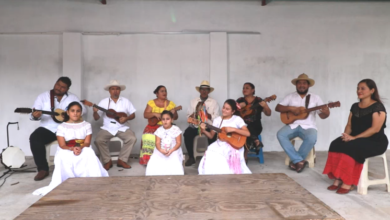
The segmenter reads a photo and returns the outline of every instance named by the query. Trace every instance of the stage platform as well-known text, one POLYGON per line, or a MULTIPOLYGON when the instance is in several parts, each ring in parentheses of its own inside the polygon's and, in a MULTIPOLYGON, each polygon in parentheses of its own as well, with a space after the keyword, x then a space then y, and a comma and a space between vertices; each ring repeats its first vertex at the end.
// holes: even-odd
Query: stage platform
POLYGON ((272 174, 228 175, 200 176, 196 175, 149 177, 119 177, 97 178, 77 178, 69 179, 35 203, 15 219, 68 219, 72 220, 85 219, 189 219, 287 219, 343 219, 341 216, 285 174, 279 173, 272 174))

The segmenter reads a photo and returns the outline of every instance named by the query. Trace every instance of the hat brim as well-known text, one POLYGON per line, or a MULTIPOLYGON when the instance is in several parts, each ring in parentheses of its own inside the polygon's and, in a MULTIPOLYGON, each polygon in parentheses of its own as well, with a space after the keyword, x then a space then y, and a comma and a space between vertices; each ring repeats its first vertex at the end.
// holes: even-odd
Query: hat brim
POLYGON ((294 85, 296 85, 297 81, 302 80, 310 81, 309 82, 309 87, 310 87, 314 86, 315 82, 314 80, 309 78, 307 79, 301 79, 297 78, 295 79, 294 79, 290 82, 294 85))
POLYGON ((124 89, 125 91, 126 87, 125 85, 108 85, 104 87, 104 90, 108 91, 110 87, 117 86, 115 87, 120 87, 122 92, 124 89))
MULTIPOLYGON (((207 86, 210 90, 209 94, 210 93, 214 91, 214 88, 213 87, 209 87, 207 86)), ((200 92, 200 87, 198 86, 194 88, 199 92, 200 92)))

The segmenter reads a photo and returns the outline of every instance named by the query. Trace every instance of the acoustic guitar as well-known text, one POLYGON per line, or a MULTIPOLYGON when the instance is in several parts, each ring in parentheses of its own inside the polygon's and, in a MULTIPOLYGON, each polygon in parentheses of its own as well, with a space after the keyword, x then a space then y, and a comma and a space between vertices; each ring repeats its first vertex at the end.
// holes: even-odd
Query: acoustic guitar
POLYGON ((39 110, 28 108, 16 108, 14 112, 16 113, 27 114, 32 113, 36 111, 41 111, 42 113, 43 114, 50 115, 54 116, 53 119, 56 123, 62 123, 65 119, 66 112, 64 110, 60 109, 56 109, 52 112, 50 111, 39 110))
POLYGON ((86 100, 81 100, 82 103, 90 107, 94 107, 106 113, 107 117, 114 119, 118 122, 120 123, 120 120, 118 120, 122 117, 128 117, 128 115, 126 113, 122 112, 117 112, 113 109, 106 109, 101 107, 86 100))
MULTIPOLYGON (((153 118, 149 118, 148 121, 148 125, 153 126, 157 125, 161 120, 160 120, 156 117, 151 117, 153 118)), ((178 106, 173 109, 173 110, 177 111, 182 110, 182 106, 178 106)))
POLYGON ((300 112, 299 115, 295 115, 291 112, 289 112, 281 113, 280 116, 282 122, 287 125, 292 123, 297 120, 299 120, 306 119, 309 115, 310 112, 318 110, 326 106, 330 107, 328 108, 340 107, 340 102, 338 101, 336 102, 330 102, 330 103, 315 107, 307 109, 304 107, 299 107, 300 112))
POLYGON ((276 100, 277 96, 275 95, 273 95, 268 97, 264 99, 263 98, 260 102, 256 102, 253 104, 249 104, 244 107, 240 110, 240 116, 243 118, 247 116, 252 114, 255 109, 259 106, 259 104, 261 101, 270 102, 274 100, 276 100))
MULTIPOLYGON (((238 150, 242 148, 245 145, 247 137, 233 132, 234 133, 230 133, 226 132, 226 127, 218 128, 209 124, 205 123, 206 127, 217 132, 218 134, 218 138, 223 141, 227 142, 234 148, 238 150)), ((187 122, 195 125, 199 125, 200 123, 200 121, 192 118, 188 118, 187 121, 187 122)))

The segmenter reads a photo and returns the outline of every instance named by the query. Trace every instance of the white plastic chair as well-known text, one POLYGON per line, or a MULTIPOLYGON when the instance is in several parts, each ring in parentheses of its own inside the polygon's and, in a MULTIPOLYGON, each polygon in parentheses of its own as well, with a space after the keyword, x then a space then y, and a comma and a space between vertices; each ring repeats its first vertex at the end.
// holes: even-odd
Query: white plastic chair
MULTIPOLYGON (((112 152, 110 151, 111 160, 118 160, 119 154, 120 152, 119 151, 115 152, 112 152)), ((120 142, 120 146, 122 149, 123 145, 123 140, 118 137, 114 137, 110 139, 110 142, 114 142, 116 141, 120 142)))
POLYGON ((49 167, 54 165, 54 160, 52 161, 50 160, 50 156, 51 146, 56 145, 54 146, 58 146, 58 142, 56 141, 54 141, 50 143, 46 145, 45 144, 46 150, 46 157, 49 167))
POLYGON ((369 158, 366 159, 362 170, 358 185, 357 190, 359 194, 366 195, 368 190, 368 187, 371 185, 386 184, 387 190, 387 192, 390 192, 390 182, 389 177, 387 164, 386 153, 384 153, 384 154, 369 158), (373 158, 377 158, 375 157, 380 157, 383 159, 383 163, 385 172, 385 177, 384 179, 380 179, 370 180, 368 177, 368 169, 369 159, 373 158))
POLYGON ((193 147, 194 145, 193 151, 194 149, 194 157, 196 160, 196 157, 201 156, 203 156, 205 151, 207 150, 208 144, 208 138, 204 135, 200 136, 198 135, 194 138, 193 147))
MULTIPOLYGON (((308 161, 310 169, 311 168, 313 168, 315 166, 316 158, 314 145, 312 149, 309 153, 306 158, 306 161, 308 161)), ((302 141, 302 139, 300 137, 296 137, 290 140, 293 146, 295 147, 295 141, 298 140, 302 141)), ((287 154, 285 160, 285 165, 289 165, 290 161, 290 159, 287 154)))

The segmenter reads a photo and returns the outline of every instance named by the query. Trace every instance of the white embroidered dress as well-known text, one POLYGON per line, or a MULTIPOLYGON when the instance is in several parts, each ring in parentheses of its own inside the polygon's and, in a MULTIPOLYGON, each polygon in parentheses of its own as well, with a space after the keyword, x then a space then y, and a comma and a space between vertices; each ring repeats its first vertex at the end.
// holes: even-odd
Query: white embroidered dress
MULTIPOLYGON (((146 176, 165 175, 184 175, 184 171, 182 163, 183 161, 183 152, 180 146, 176 151, 172 152, 170 156, 163 155, 157 148, 155 148, 146 168, 146 176)), ((155 131, 154 135, 158 136, 161 140, 161 148, 173 148, 176 144, 176 138, 183 133, 178 126, 172 125, 172 128, 166 129, 162 126, 155 131)))
MULTIPOLYGON (((239 161, 241 170, 241 174, 251 174, 251 172, 247 166, 245 162, 244 153, 244 147, 237 151, 233 148, 226 142, 216 139, 218 140, 208 146, 207 150, 200 163, 198 169, 200 175, 207 174, 205 175, 222 174, 234 174, 234 170, 231 169, 229 165, 229 158, 233 152, 237 152, 239 155, 239 161)), ((246 125, 242 118, 238 116, 233 115, 230 119, 223 121, 221 125, 222 118, 220 117, 216 118, 213 122, 213 126, 220 128, 224 127, 228 127, 241 128, 246 125)))
MULTIPOLYGON (((69 178, 82 177, 107 177, 108 175, 107 171, 103 167, 99 160, 96 156, 94 150, 90 147, 84 147, 81 152, 78 156, 74 155, 73 151, 61 149, 58 145, 54 160, 55 166, 53 173, 51 182, 48 186, 38 189, 33 192, 34 195, 45 195, 56 187, 64 181, 69 178)), ((91 124, 85 121, 76 124, 70 123, 63 123, 58 126, 57 135, 65 138, 65 141, 76 139, 85 139, 88 135, 92 134, 91 124)))

